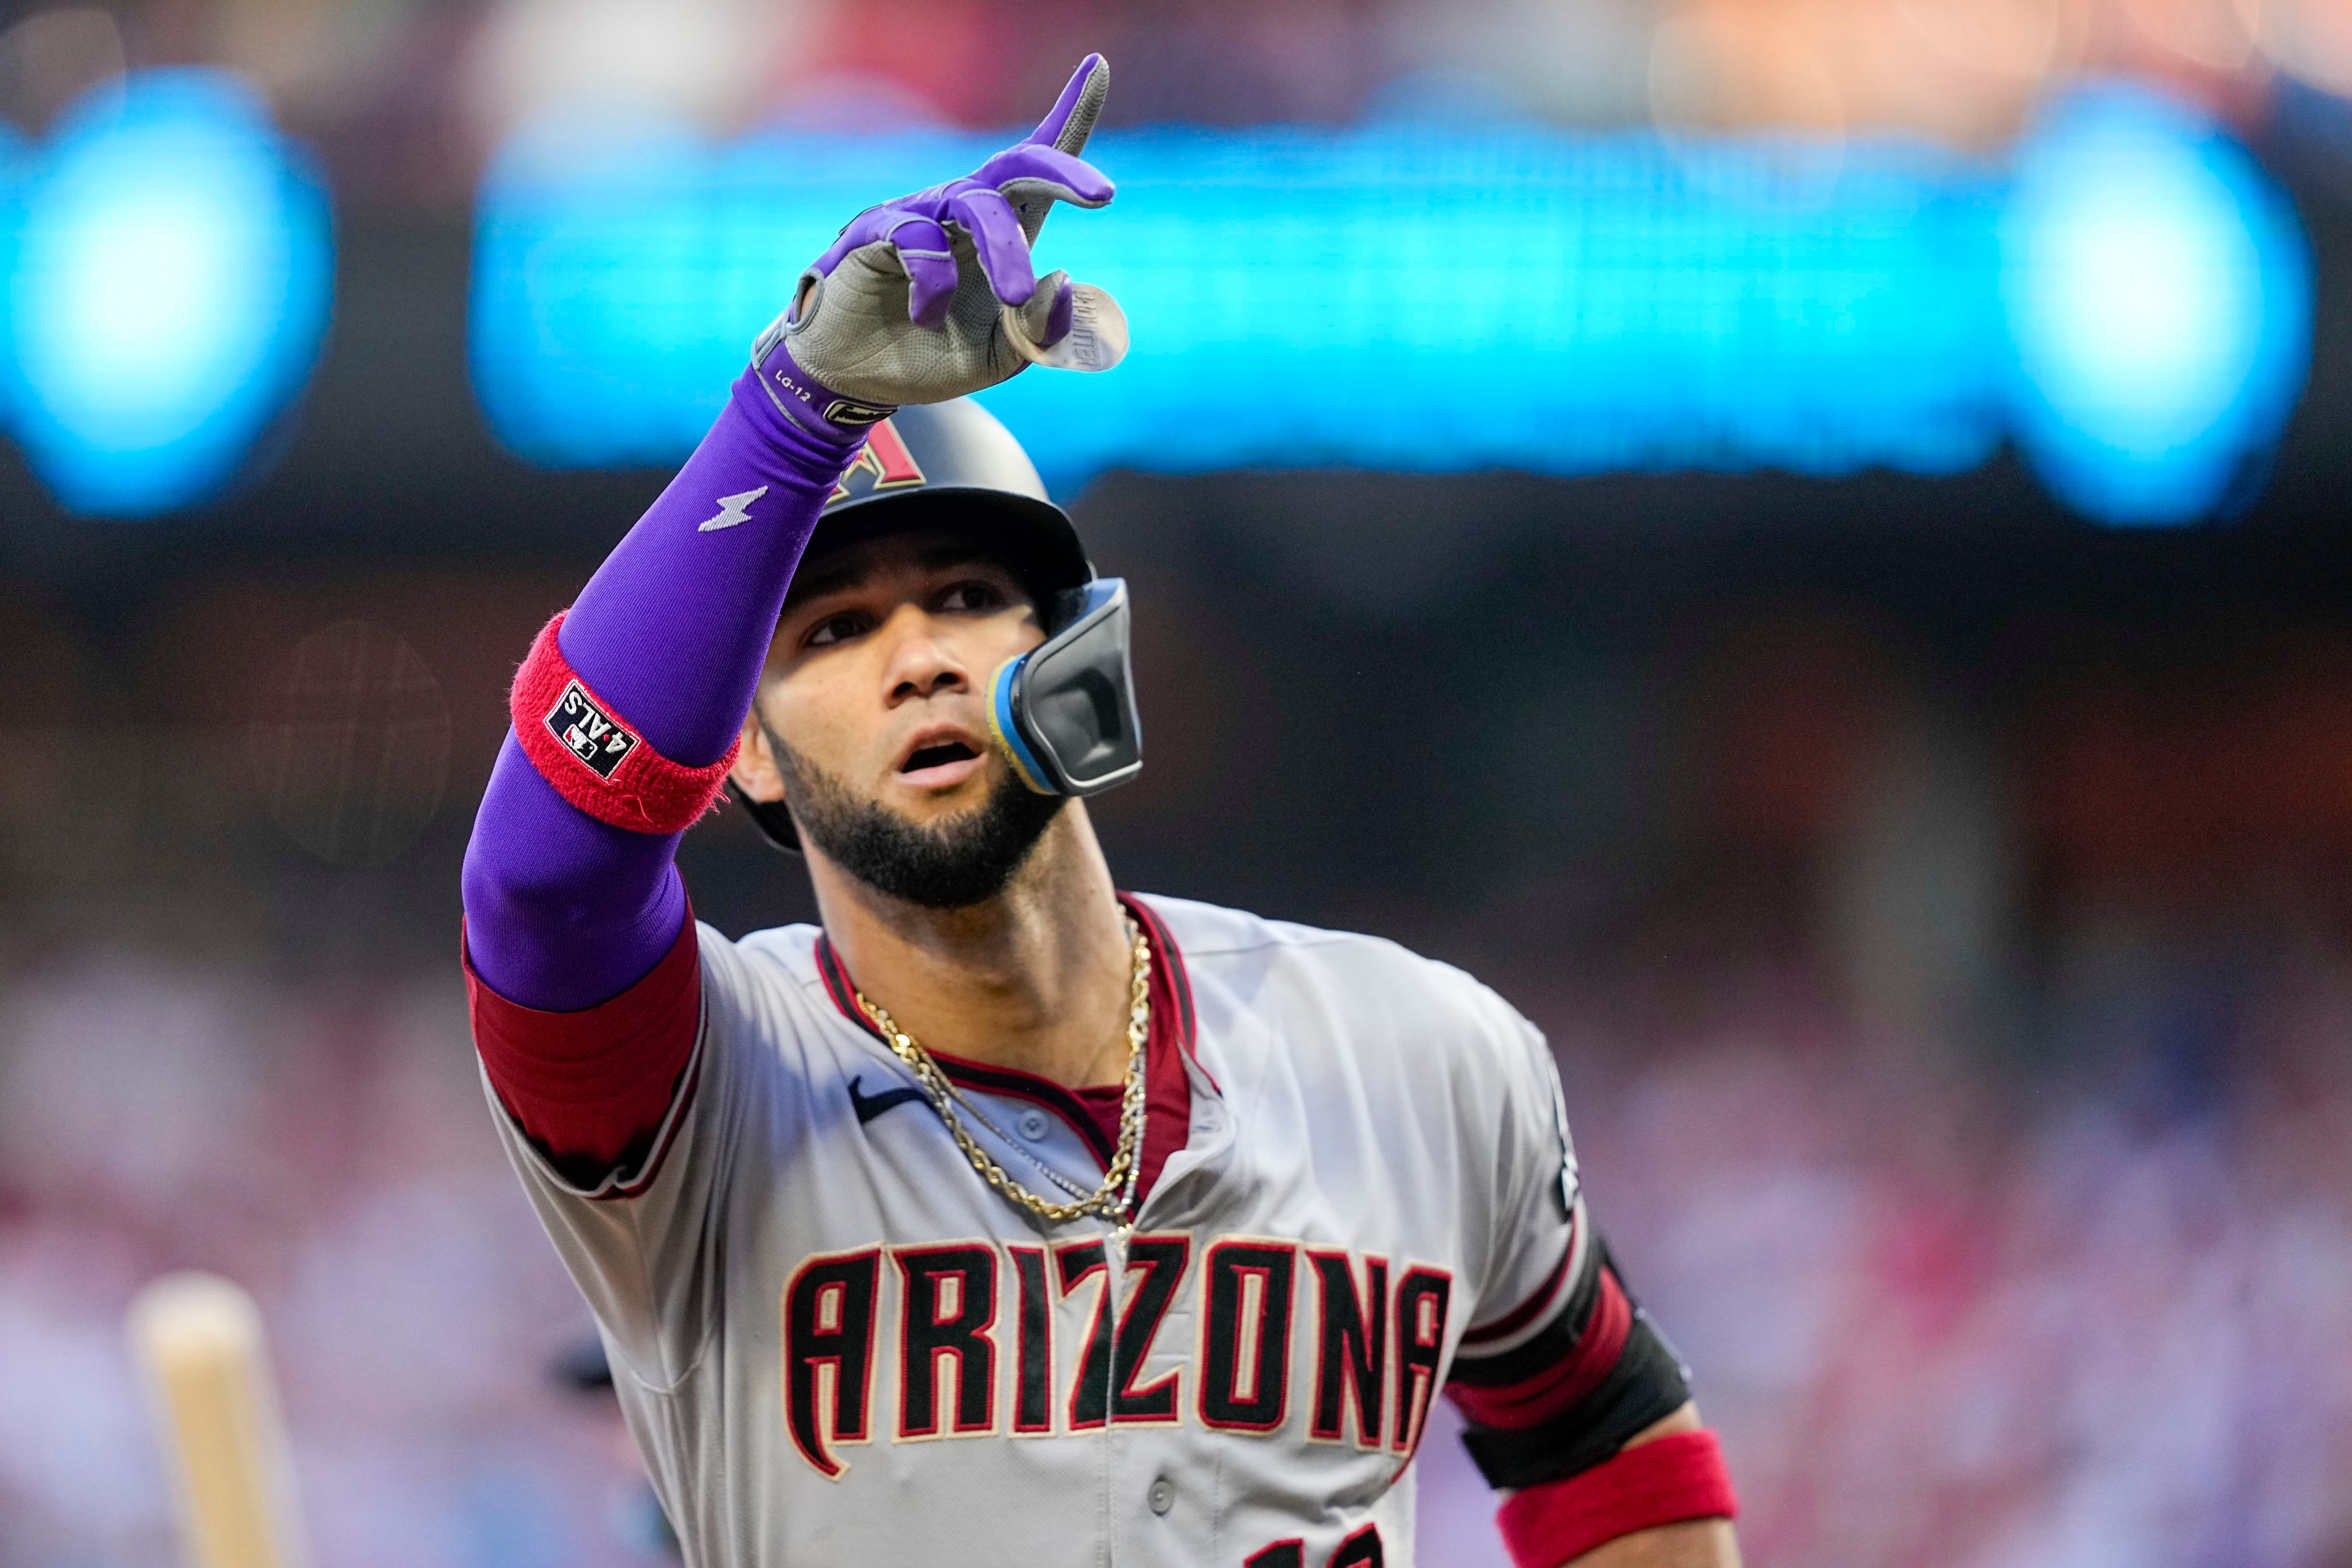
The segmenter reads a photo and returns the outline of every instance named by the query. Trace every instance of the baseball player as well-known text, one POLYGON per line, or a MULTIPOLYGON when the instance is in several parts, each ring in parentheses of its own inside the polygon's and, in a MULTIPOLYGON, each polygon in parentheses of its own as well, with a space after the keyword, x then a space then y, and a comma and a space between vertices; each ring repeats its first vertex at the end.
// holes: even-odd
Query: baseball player
POLYGON ((1674 1352, 1624 1289, 1584 1205, 1552 1059, 1536 1030, 1470 976, 1380 942, 1117 889, 1081 801, 1140 767, 1124 584, 1095 578, 1073 529, 1003 426, 962 398, 1036 363, 1098 369, 1123 353, 1124 326, 1108 297, 1030 262, 1051 205, 1104 206, 1113 184, 1079 156, 1106 96, 1108 67, 1090 57, 1035 133, 964 178, 867 210, 806 270, 699 450, 530 652, 464 869, 465 952, 476 1038, 500 1129, 527 1191, 599 1322, 627 1420, 692 1564, 943 1563, 1307 1568, 1411 1563, 1414 1541, 1411 1461, 1441 1392, 1459 1406, 1515 1558, 1527 1567, 1734 1564, 1732 1489, 1674 1352), (673 851, 724 789, 807 863, 823 921, 731 940, 693 921, 673 851))

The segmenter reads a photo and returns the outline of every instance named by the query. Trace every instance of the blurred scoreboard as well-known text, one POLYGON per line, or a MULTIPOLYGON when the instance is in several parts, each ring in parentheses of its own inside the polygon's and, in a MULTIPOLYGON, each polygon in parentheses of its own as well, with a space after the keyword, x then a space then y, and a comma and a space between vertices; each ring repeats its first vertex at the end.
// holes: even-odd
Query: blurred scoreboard
MULTIPOLYGON (((1040 262, 1110 289, 1132 322, 1134 353, 1101 377, 1034 371, 985 395, 1063 492, 1109 468, 1180 472, 1246 467, 1585 472, 1664 469, 1963 472, 2013 442, 2066 501, 2100 521, 2163 524, 2229 509, 2277 437, 2301 388, 2312 338, 2310 263, 2292 209, 2241 147, 2215 125, 2151 93, 2111 84, 2061 100, 2004 160, 1973 160, 1914 141, 1572 133, 1528 123, 1401 121, 1345 130, 1139 128, 1103 132, 1089 151, 1120 184, 1108 210, 1057 214, 1040 240, 1040 262)), ((74 510, 137 516, 195 503, 232 482, 311 372, 326 331, 333 265, 327 192, 308 159, 231 78, 152 72, 76 111, 42 146, 0 148, 10 299, 0 412, 46 483, 74 510)), ((689 451, 801 268, 865 205, 970 168, 1005 139, 925 130, 853 139, 769 131, 719 143, 682 128, 611 118, 536 122, 495 157, 479 189, 469 313, 473 383, 489 429, 523 458, 548 467, 667 466, 689 451)))
MULTIPOLYGON (((2074 506, 2109 521, 2179 521, 2209 511, 2276 436, 2301 384, 2310 333, 2307 263, 2292 212, 2236 144, 2182 110, 2120 88, 2068 100, 2000 167, 1912 142, 1573 135, 1532 126, 1397 124, 1348 132, 1135 130, 1099 134, 1089 152, 1120 185, 1108 210, 1057 213, 1039 242, 1040 263, 1110 289, 1133 324, 1132 357, 1100 378, 1034 371, 983 396, 1065 490, 1109 467, 1186 472, 1248 466, 1549 472, 1776 468, 1828 476, 1876 466, 1932 476, 1972 468, 2013 438, 2074 506)), ((718 146, 687 134, 546 125, 512 144, 480 194, 472 319, 473 376, 490 424, 513 449, 546 465, 674 464, 708 426, 754 336, 791 293, 798 269, 865 205, 974 165, 1003 140, 922 132, 862 140, 768 133, 718 146)))
MULTIPOLYGON (((2111 521, 2179 521, 2211 510, 2278 433, 2301 384, 2310 333, 2310 279, 2294 215, 2232 140, 2157 99, 2105 89, 2063 105, 2003 168, 1896 141, 1689 141, 1650 133, 1578 137, 1536 127, 1379 127, 1353 132, 1108 131, 1088 149, 1120 188, 1104 212, 1057 212, 1040 238, 1040 260, 1118 295, 1135 331, 1132 357, 1104 377, 1034 371, 984 395, 1060 489, 1111 467, 1176 472, 1245 467, 1562 472, 1768 468, 1832 476, 1875 466, 1933 475, 1970 468, 2015 438, 2069 503, 2111 521)), ((473 302, 473 377, 494 431, 539 464, 675 463, 691 448, 800 269, 863 206, 977 164, 1001 140, 920 133, 858 140, 765 133, 719 147, 686 134, 619 134, 550 125, 510 146, 482 185, 473 302)))

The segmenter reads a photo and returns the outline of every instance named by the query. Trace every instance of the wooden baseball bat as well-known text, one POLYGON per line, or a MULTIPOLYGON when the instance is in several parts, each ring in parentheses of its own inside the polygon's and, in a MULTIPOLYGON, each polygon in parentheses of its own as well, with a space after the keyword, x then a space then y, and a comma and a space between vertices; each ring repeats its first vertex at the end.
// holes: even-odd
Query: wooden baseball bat
POLYGON ((187 1271, 158 1279, 139 1294, 127 1317, 133 1352, 146 1374, 173 1489, 186 1568, 303 1568, 306 1563, 280 1407, 270 1372, 261 1316, 250 1296, 226 1278, 187 1271))

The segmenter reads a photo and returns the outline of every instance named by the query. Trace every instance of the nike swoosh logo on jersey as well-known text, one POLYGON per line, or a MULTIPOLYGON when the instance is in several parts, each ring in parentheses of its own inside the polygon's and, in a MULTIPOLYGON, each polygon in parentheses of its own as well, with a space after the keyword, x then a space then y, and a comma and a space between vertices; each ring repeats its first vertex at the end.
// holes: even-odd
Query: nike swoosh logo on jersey
POLYGON ((903 1087, 870 1096, 862 1092, 862 1075, 850 1079, 847 1088, 853 1109, 860 1124, 866 1124, 897 1106, 908 1101, 926 1099, 924 1091, 919 1088, 903 1087))

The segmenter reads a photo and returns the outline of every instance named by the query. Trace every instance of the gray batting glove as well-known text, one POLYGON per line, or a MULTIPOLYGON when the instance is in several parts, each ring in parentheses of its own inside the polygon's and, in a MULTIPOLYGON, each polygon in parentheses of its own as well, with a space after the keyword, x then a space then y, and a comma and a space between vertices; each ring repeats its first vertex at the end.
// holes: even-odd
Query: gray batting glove
POLYGON ((769 390, 798 422, 839 439, 851 438, 902 404, 940 402, 995 385, 1035 363, 1087 370, 1108 369, 1126 353, 1125 320, 1108 294, 1055 271, 1041 280, 1034 273, 1029 249, 1055 202, 1100 208, 1115 195, 1112 181, 1079 157, 1108 94, 1108 67, 1100 56, 1089 55, 1031 137, 990 159, 970 176, 884 204, 860 215, 801 277, 792 307, 762 334, 752 352, 769 390))

